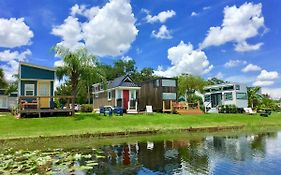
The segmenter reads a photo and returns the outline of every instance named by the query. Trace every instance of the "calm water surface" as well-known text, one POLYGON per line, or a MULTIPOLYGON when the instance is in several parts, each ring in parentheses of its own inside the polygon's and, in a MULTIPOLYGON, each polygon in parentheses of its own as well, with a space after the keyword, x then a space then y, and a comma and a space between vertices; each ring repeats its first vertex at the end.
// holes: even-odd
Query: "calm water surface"
POLYGON ((250 134, 244 134, 236 136, 210 136, 203 138, 191 140, 187 139, 154 141, 127 143, 115 145, 105 145, 99 148, 101 156, 94 156, 96 150, 88 148, 75 149, 71 150, 58 150, 54 153, 39 153, 43 155, 48 155, 49 169, 53 174, 135 174, 142 175, 149 174, 153 175, 164 174, 219 174, 223 175, 228 174, 248 174, 262 175, 264 174, 281 175, 281 132, 270 132, 272 133, 250 134), (72 154, 73 163, 64 163, 58 167, 57 164, 64 159, 70 159, 72 154), (82 167, 81 169, 76 167, 82 167))

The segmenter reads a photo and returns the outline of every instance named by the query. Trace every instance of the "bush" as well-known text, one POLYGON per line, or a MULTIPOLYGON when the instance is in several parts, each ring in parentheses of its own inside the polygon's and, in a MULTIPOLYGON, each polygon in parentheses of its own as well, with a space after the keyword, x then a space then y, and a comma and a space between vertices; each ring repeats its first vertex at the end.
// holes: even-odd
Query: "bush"
POLYGON ((90 104, 82 104, 81 107, 81 112, 92 112, 93 110, 93 106, 90 104))
POLYGON ((235 105, 234 105, 223 105, 219 107, 219 113, 236 113, 241 111, 239 110, 238 109, 235 105))

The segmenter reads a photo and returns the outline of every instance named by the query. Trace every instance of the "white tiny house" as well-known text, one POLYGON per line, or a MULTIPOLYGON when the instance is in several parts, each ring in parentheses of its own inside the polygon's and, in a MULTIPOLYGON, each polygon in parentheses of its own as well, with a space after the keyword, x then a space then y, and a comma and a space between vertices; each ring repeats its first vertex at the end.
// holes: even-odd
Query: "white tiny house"
POLYGON ((224 83, 226 84, 221 84, 208 86, 204 88, 204 105, 205 107, 210 109, 212 108, 216 108, 221 105, 234 105, 239 108, 246 108, 248 105, 247 91, 247 87, 245 84, 235 83, 224 83))

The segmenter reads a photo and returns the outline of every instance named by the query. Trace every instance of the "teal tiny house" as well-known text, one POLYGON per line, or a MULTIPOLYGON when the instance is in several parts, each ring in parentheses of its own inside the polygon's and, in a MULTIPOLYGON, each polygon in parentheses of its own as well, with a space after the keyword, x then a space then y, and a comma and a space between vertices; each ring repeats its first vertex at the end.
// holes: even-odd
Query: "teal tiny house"
MULTIPOLYGON (((35 65, 27 63, 21 62, 19 66, 19 85, 18 92, 19 96, 54 96, 54 92, 55 70, 51 68, 35 65)), ((49 98, 41 98, 40 101, 40 108, 49 108, 53 105, 53 100, 49 98)), ((30 98, 32 99, 24 99, 31 103, 34 99, 30 98)))

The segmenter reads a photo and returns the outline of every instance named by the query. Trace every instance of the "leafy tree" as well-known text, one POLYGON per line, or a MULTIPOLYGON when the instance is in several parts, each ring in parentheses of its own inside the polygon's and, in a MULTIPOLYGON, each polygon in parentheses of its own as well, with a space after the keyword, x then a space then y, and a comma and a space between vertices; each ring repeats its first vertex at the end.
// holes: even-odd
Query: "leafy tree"
POLYGON ((195 93, 195 91, 198 91, 202 93, 203 91, 204 86, 208 85, 207 84, 207 82, 202 78, 198 76, 188 75, 182 75, 178 77, 178 91, 179 95, 186 96, 186 98, 188 102, 192 102, 192 97, 195 93))
POLYGON ((262 109, 263 108, 269 108, 273 110, 275 110, 277 108, 276 101, 275 101, 272 99, 267 95, 263 95, 263 99, 262 97, 261 102, 258 106, 258 108, 262 109))
POLYGON ((147 67, 143 68, 140 72, 135 72, 132 76, 133 80, 136 82, 142 82, 156 78, 157 76, 154 75, 154 70, 152 68, 147 67))
POLYGON ((17 92, 18 87, 17 82, 11 82, 13 83, 9 83, 6 89, 5 94, 8 95, 12 93, 13 92, 17 92))
POLYGON ((208 80, 207 79, 208 85, 213 85, 227 83, 223 80, 219 79, 215 77, 212 78, 208 80))
POLYGON ((5 88, 7 85, 7 83, 4 77, 4 73, 3 69, 0 68, 0 89, 3 88, 5 88))
MULTIPOLYGON (((95 56, 90 54, 85 48, 81 48, 74 51, 70 51, 70 50, 62 46, 55 46, 54 50, 56 54, 63 58, 63 65, 56 68, 56 74, 59 80, 63 80, 63 77, 67 77, 69 79, 71 86, 71 95, 75 98, 72 102, 72 106, 74 106, 76 98, 78 91, 78 85, 82 78, 88 76, 89 76, 89 72, 95 70, 96 66, 96 58, 95 56)), ((95 74, 98 78, 101 74, 95 74)))
POLYGON ((247 91, 248 97, 248 106, 249 106, 254 109, 261 101, 263 97, 262 96, 262 95, 258 93, 261 89, 261 87, 249 87, 247 91))
POLYGON ((113 66, 115 73, 116 77, 123 76, 127 74, 131 74, 135 73, 137 69, 136 70, 135 64, 136 64, 135 60, 120 60, 122 59, 115 61, 114 64, 114 68, 113 66))

